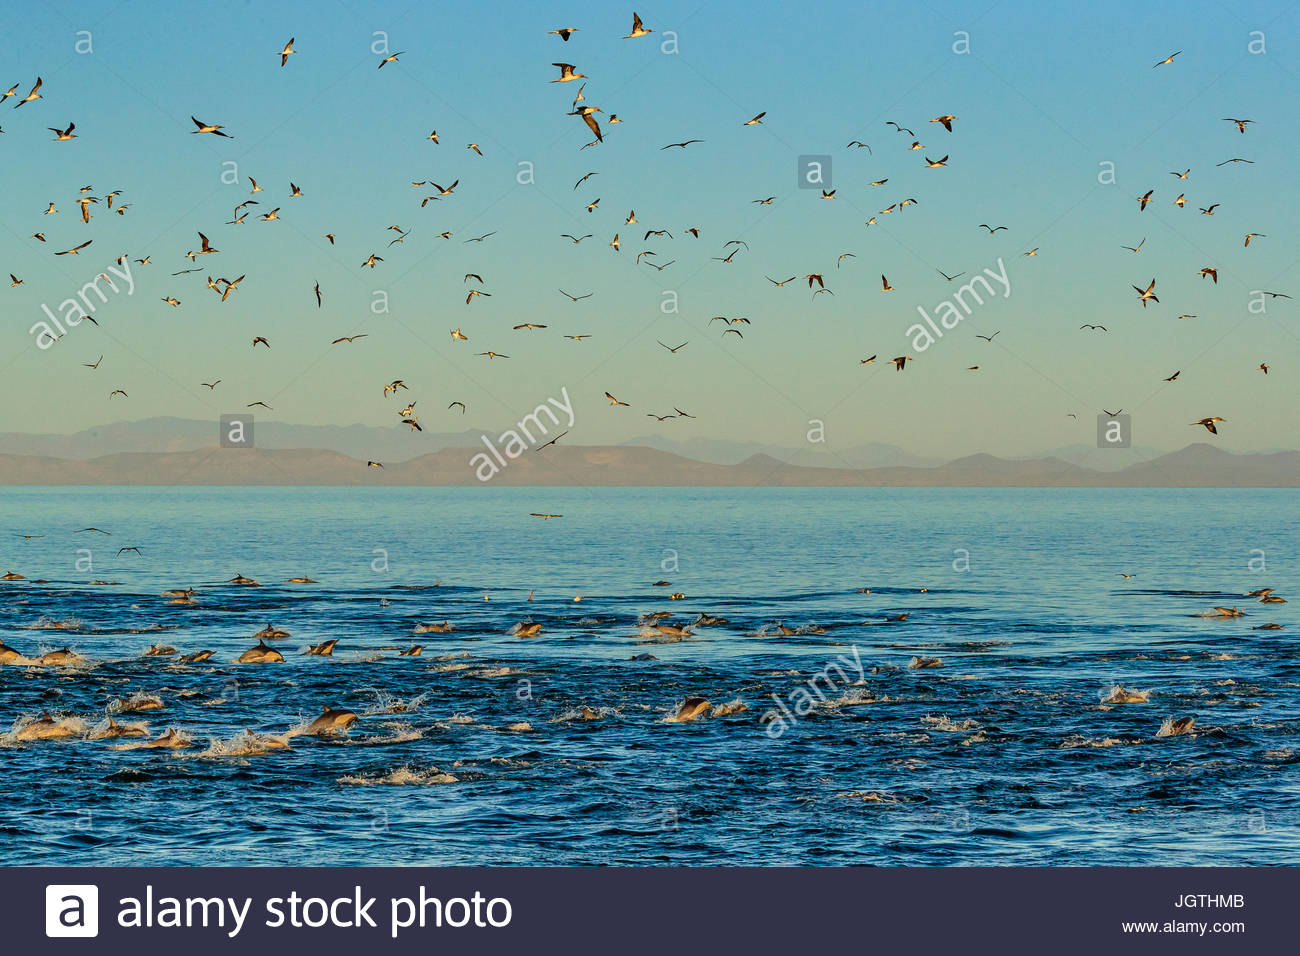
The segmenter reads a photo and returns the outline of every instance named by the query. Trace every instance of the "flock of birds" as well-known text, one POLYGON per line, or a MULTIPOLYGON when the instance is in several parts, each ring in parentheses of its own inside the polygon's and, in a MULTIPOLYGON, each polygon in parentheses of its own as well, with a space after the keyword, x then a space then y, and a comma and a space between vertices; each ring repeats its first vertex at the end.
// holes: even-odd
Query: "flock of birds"
MULTIPOLYGON (((203 281, 202 289, 224 303, 241 290, 246 279, 256 285, 265 275, 242 272, 232 278, 211 275, 215 270, 197 264, 221 253, 206 232, 196 230, 198 245, 182 253, 189 265, 170 273, 176 279, 193 273, 203 281)), ((571 62, 553 62, 560 74, 549 82, 559 84, 581 83, 566 115, 580 119, 594 138, 580 149, 601 146, 613 125, 623 122, 617 114, 586 102, 587 76, 571 62)), ((310 202, 301 186, 291 181, 280 205, 257 213, 273 201, 255 196, 273 193, 249 175, 249 197, 236 205, 227 226, 240 226, 253 214, 262 223, 276 223, 288 203, 310 202)), ((667 228, 641 228, 634 208, 628 212, 607 243, 614 254, 620 254, 629 228, 636 227, 627 241, 640 234, 642 243, 688 236, 694 241, 702 239, 700 227, 690 226, 675 234, 667 228)), ((95 208, 125 216, 134 204, 120 201, 122 189, 91 196, 93 186, 83 186, 75 200, 81 223, 91 225, 95 208)), ((950 152, 933 159, 913 129, 891 120, 886 125, 893 140, 902 135, 906 152, 920 152, 924 158, 923 169, 939 170, 949 167, 950 152)), ((814 301, 821 295, 835 295, 827 283, 828 272, 810 272, 777 279, 764 273, 765 280, 776 288, 805 281, 814 301)), ((444 185, 429 179, 411 182, 412 188, 422 191, 419 207, 453 199, 461 180, 456 176, 444 185)), ((482 267, 463 276, 466 307, 472 308, 476 299, 492 297, 483 276, 488 271, 482 267)), ((708 327, 722 322, 721 337, 742 340, 752 323, 750 316, 716 316, 709 318, 708 327)), ((22 84, 15 84, 0 97, 0 103, 15 97, 14 110, 45 98, 43 81, 39 76, 24 97, 17 97, 22 84)), ((190 134, 234 138, 226 125, 192 116, 190 134)), ((749 252, 749 243, 743 238, 726 239, 714 260, 728 266, 738 254, 749 252)), ((1142 308, 1160 304, 1155 276, 1132 287, 1142 308)), ((899 198, 866 220, 866 227, 876 226, 880 216, 901 212, 920 201, 915 196, 899 198)), ((636 253, 635 262, 663 271, 677 262, 676 257, 660 262, 660 252, 647 248, 636 253)), ((424 430, 416 410, 417 401, 411 400, 398 411, 399 421, 414 431, 424 430)), ((957 135, 959 116, 944 112, 928 121, 944 131, 942 136, 957 135)), ((386 250, 405 242, 412 230, 395 223, 387 227, 386 250)), ((68 121, 66 127, 48 127, 56 142, 64 143, 79 139, 75 122, 68 121)), ((622 39, 635 40, 655 33, 634 13, 632 28, 622 39)), ((290 38, 276 54, 282 69, 300 52, 295 47, 296 38, 290 38)), ((691 138, 662 145, 660 150, 707 148, 707 140, 691 138)), ((697 417, 675 407, 670 414, 648 411, 643 414, 659 422, 697 417)), ((1223 416, 1203 416, 1189 424, 1216 435, 1223 416)), ((564 27, 549 31, 563 43, 578 45, 579 27, 564 27)), ((331 346, 354 346, 370 335, 360 331, 332 338, 331 346)), ((82 254, 96 239, 90 238, 53 253, 56 257, 82 254)), ((360 260, 359 267, 373 270, 384 264, 385 258, 372 249, 360 260)), ((104 390, 108 399, 129 399, 128 383, 116 382, 104 390)), ((513 331, 527 334, 546 331, 548 325, 527 320, 513 325, 513 331)), ((1242 136, 1255 125, 1251 118, 1224 117, 1242 136)), ((595 232, 559 233, 558 237, 577 245, 595 237, 595 232)), ((1139 214, 1157 199, 1155 186, 1136 198, 1139 214)), ((739 126, 754 127, 764 123, 768 111, 760 111, 748 119, 736 118, 739 126)), ((511 353, 486 348, 474 354, 492 360, 511 360, 511 353)), ((250 337, 250 350, 274 347, 268 335, 258 334, 250 337)), ((325 299, 319 282, 314 282, 308 301, 323 309, 325 299)), ((1220 273, 1216 265, 1201 266, 1198 274, 1217 285, 1220 273)), ((405 50, 380 56, 378 69, 399 63, 405 50)), ((170 291, 159 298, 172 309, 182 308, 184 298, 170 291)), ((900 373, 917 357, 905 354, 888 359, 900 373)), ((469 342, 471 337, 459 326, 448 331, 453 344, 469 342)), ((594 294, 558 289, 558 293, 576 304, 594 294)), ((497 234, 496 230, 459 240, 467 244, 482 244, 497 234)), ((94 374, 105 374, 103 353, 95 361, 82 363, 94 374)), ((407 387, 400 379, 382 386, 385 398, 407 387)), ((632 408, 631 404, 607 390, 604 394, 614 408, 632 408)), ((858 257, 852 252, 844 252, 835 259, 835 271, 858 257)), ((845 149, 873 151, 871 145, 859 139, 849 140, 845 149)), ((1002 224, 979 223, 990 237, 1009 228, 1002 224)), ((574 192, 599 174, 599 170, 590 170, 573 184, 574 192)), ((657 343, 674 356, 690 344, 689 340, 676 345, 657 343)), ((1169 171, 1181 184, 1191 179, 1192 169, 1169 171)), ((224 377, 216 376, 197 384, 214 392, 224 377)), ((1265 233, 1251 232, 1244 235, 1244 247, 1267 237, 1265 233)), ((1086 322, 1079 330, 1106 333, 1106 325, 1086 322)), ((248 402, 247 407, 273 409, 264 396, 248 402)), ((566 333, 565 338, 580 343, 592 336, 589 332, 566 333)), ((583 204, 587 213, 596 213, 602 200, 599 196, 583 204)), ((466 412, 466 402, 454 398, 445 409, 466 412)), ((1249 158, 1232 157, 1217 165, 1252 164, 1249 158)), ((755 204, 770 205, 779 200, 775 194, 751 200, 755 204)), ((132 262, 141 268, 152 265, 151 255, 135 257, 132 262)), ((968 274, 937 271, 950 284, 968 274)), ((889 294, 897 290, 882 273, 880 291, 889 294)), ((1221 203, 1215 202, 1199 208, 1202 215, 1212 216, 1221 203)), ((1181 209, 1188 203, 1185 191, 1180 191, 1172 206, 1181 209)), ((1145 237, 1134 246, 1121 247, 1138 256, 1146 244, 1145 237)), ((47 243, 46 232, 38 230, 31 235, 34 242, 47 243)), ((482 157, 480 143, 466 143, 466 149, 482 157)), ((10 288, 21 286, 24 280, 11 271, 10 288)), ((440 142, 437 129, 423 137, 437 146, 440 142)), ((320 236, 333 247, 338 236, 333 231, 320 236)), ((822 189, 822 199, 834 200, 837 189, 822 189)), ((1177 53, 1158 62, 1157 67, 1172 66, 1177 53)), ((889 177, 871 180, 870 187, 885 187, 889 177)), ((222 245, 235 244, 236 232, 220 239, 222 245)), ((48 202, 44 215, 58 214, 55 202, 48 202)), ((1165 382, 1180 381, 1181 369, 1164 378, 1165 382)), ((977 336, 990 345, 999 332, 977 336)), ((857 359, 861 365, 871 365, 879 355, 857 359)), ((450 230, 437 234, 437 240, 453 240, 450 230)), ((1266 375, 1272 366, 1262 361, 1256 369, 1266 375)), ((1272 298, 1291 298, 1283 292, 1266 292, 1272 298)), ((381 461, 367 460, 366 467, 383 468, 381 461)), ((1039 256, 1038 246, 1023 253, 1025 257, 1039 256)), ((82 318, 98 326, 97 319, 88 315, 82 318)), ((119 265, 127 261, 125 254, 116 260, 119 265)), ((978 371, 982 366, 973 364, 967 370, 978 371)), ((98 277, 113 282, 106 272, 98 277)), ((1186 313, 1178 318, 1196 318, 1186 313)))

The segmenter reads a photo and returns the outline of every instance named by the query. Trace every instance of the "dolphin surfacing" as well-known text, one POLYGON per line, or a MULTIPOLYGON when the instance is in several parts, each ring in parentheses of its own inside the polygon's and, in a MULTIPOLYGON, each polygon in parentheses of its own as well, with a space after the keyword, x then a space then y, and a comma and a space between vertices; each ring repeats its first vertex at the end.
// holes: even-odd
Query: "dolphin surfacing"
POLYGON ((284 657, 280 652, 266 644, 264 640, 259 640, 258 644, 244 652, 236 659, 236 663, 261 663, 284 662, 284 657))

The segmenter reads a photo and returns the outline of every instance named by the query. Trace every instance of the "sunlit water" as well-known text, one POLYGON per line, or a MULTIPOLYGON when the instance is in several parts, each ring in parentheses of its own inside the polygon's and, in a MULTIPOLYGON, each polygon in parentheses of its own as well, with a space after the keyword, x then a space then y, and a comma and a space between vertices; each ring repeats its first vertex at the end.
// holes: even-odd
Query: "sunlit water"
POLYGON ((113 749, 148 738, 0 741, 0 864, 1129 864, 1294 863, 1299 846, 1297 604, 1260 604, 1243 593, 1263 586, 1297 594, 1297 493, 1288 490, 864 489, 396 489, 23 489, 0 493, 0 529, 44 538, 4 537, 2 565, 28 579, 0 584, 0 640, 27 656, 68 645, 92 662, 76 668, 0 667, 0 726, 9 731, 44 710, 99 725, 116 702, 140 692, 160 698, 162 709, 115 718, 146 722, 151 738, 174 726, 194 739, 188 750, 113 749), (362 715, 343 738, 288 737, 290 748, 249 755, 238 734, 281 735, 329 704, 362 715), (660 610, 682 625, 704 612, 729 619, 674 642, 645 631, 642 617, 660 610), (268 621, 292 633, 275 643, 284 664, 232 664, 268 621), (682 724, 665 720, 693 694, 747 709, 682 724), (205 664, 139 656, 154 642, 217 653, 205 664), (1148 703, 1100 705, 1114 683, 1151 692, 1148 703), (1195 717, 1191 736, 1156 737, 1165 717, 1195 717), (1193 617, 1217 605, 1240 606, 1248 616, 1220 621, 1193 617), (167 605, 163 589, 196 587, 195 606, 167 605), (411 635, 415 623, 446 620, 454 632, 411 635), (339 642, 333 658, 299 653, 331 637, 339 642), (532 639, 507 633, 525 619, 543 624, 532 639), (941 658, 942 667, 908 668, 914 657, 941 658), (240 572, 261 587, 220 584, 240 572), (764 722, 779 700, 792 716, 764 722), (397 656, 415 640, 423 656, 397 656), (320 584, 280 583, 305 574, 320 584))

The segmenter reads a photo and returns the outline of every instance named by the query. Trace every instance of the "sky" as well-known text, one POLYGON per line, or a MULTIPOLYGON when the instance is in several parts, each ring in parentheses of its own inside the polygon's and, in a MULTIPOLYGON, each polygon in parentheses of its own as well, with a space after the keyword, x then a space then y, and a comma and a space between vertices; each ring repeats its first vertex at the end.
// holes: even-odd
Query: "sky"
POLYGON ((1101 409, 1132 414, 1135 445, 1171 449, 1204 439, 1236 452, 1300 447, 1300 249, 1295 236, 1299 12, 1289 4, 819 4, 803 12, 724 1, 636 7, 651 35, 629 40, 632 12, 601 4, 288 3, 229 5, 223 15, 169 3, 37 4, 0 39, 0 91, 20 87, 0 108, 7 185, 0 211, 0 270, 24 281, 1 289, 0 431, 63 432, 160 415, 211 420, 263 400, 259 415, 291 423, 397 425, 406 400, 429 432, 506 428, 550 397, 573 397, 573 444, 612 444, 652 432, 799 447, 813 434, 829 450, 882 441, 928 457, 1029 454, 1094 440, 1101 409), (30 329, 126 253, 132 280, 47 350, 30 329), (908 329, 986 269, 1009 283, 921 352, 908 329), (831 200, 799 184, 799 156, 830 156, 831 200), (581 83, 607 137, 597 146, 571 105, 581 83), (246 278, 222 303, 206 277, 246 278), (555 61, 573 63, 588 79, 555 84, 555 61), (1132 288, 1156 278, 1159 301, 1143 308, 1132 288), (85 225, 75 203, 84 185, 99 199, 85 225), (190 117, 222 125, 232 138, 195 133, 190 117), (459 183, 451 195, 420 205, 435 190, 412 182, 459 183), (190 263, 201 230, 219 251, 190 263), (74 122, 78 138, 58 143, 47 129, 74 122), (811 294, 806 274, 819 272, 833 294, 811 294), (40 75, 44 97, 13 109, 40 75), (1218 437, 1188 423, 1220 415, 1218 437), (382 387, 397 378, 408 385, 398 404, 382 387), (242 201, 255 200, 243 225, 228 224, 242 201), (278 52, 291 36, 296 52, 282 69, 278 52), (1224 116, 1256 120, 1242 135, 1224 116), (378 70, 379 49, 403 54, 378 70), (577 26, 568 43, 546 31, 577 26), (52 255, 92 238, 79 255, 52 255), (654 420, 679 408, 698 417, 654 420), (957 115, 949 133, 931 117, 957 115), (913 356, 901 374, 888 359, 913 356))

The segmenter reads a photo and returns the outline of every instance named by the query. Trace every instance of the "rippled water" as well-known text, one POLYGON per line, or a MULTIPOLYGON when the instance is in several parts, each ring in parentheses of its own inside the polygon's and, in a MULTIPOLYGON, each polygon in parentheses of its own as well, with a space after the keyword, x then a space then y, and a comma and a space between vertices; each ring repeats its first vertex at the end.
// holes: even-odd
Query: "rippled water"
POLYGON ((43 538, 4 538, 3 567, 27 578, 0 584, 0 640, 29 658, 66 645, 88 660, 77 666, 0 668, 0 864, 437 864, 582 863, 1063 864, 1294 863, 1300 819, 1297 628, 1292 604, 1259 604, 1243 592, 1269 586, 1290 595, 1298 575, 1294 490, 968 489, 26 489, 0 494, 0 528, 43 538), (361 715, 345 737, 282 736, 289 749, 249 747, 246 730, 273 741, 329 704, 361 715), (684 625, 703 612, 729 620, 676 639, 646 629, 646 615, 662 610, 684 625), (232 664, 269 622, 292 633, 274 642, 284 663, 232 664), (19 741, 12 732, 43 711, 69 719, 66 740, 19 741), (667 720, 688 696, 746 708, 678 724, 667 720), (111 711, 119 722, 145 722, 149 738, 91 739, 111 711), (203 664, 140 655, 153 643, 216 653, 203 664), (187 749, 129 749, 171 726, 192 738, 187 749), (1115 683, 1150 693, 1147 703, 1100 704, 1115 683), (1196 719, 1190 736, 1156 737, 1167 717, 1196 719), (1194 617, 1216 605, 1240 606, 1248 616, 1220 621, 1194 617), (135 693, 156 697, 160 710, 116 712, 135 693), (162 590, 193 586, 197 604, 169 605, 162 590), (415 623, 446 620, 455 631, 412 635, 415 623), (299 653, 325 639, 339 640, 333 658, 299 653), (531 639, 508 633, 521 620, 543 625, 531 639), (219 583, 239 573, 260 581, 258 588, 219 583), (941 667, 909 668, 913 658, 940 658, 941 667), (793 717, 763 721, 781 703, 793 717), (319 584, 280 583, 305 574, 319 584), (397 656, 416 641, 422 656, 397 656))

